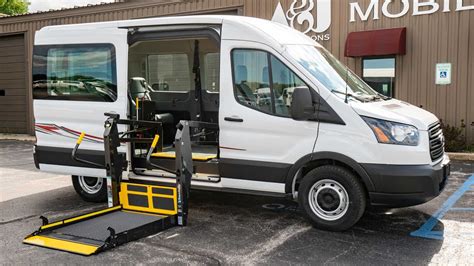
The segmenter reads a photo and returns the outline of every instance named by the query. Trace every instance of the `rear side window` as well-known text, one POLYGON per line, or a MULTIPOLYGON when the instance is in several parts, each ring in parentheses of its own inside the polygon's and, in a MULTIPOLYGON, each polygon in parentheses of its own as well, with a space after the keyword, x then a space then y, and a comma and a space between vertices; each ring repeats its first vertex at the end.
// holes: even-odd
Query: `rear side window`
POLYGON ((114 102, 117 98, 117 89, 115 59, 115 51, 113 45, 109 44, 82 44, 80 45, 55 45, 37 46, 34 48, 33 69, 33 95, 35 99, 67 100, 76 101, 85 101, 114 102))
POLYGON ((147 59, 148 67, 148 81, 152 86, 153 89, 160 91, 164 91, 187 92, 191 90, 191 80, 189 60, 187 54, 162 54, 158 55, 148 55, 147 59))

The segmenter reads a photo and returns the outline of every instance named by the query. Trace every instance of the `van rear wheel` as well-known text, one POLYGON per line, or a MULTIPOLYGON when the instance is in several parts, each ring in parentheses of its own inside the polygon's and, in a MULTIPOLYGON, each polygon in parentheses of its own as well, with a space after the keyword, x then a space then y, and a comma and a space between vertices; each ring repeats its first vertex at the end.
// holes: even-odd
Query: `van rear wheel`
POLYGON ((331 165, 325 165, 312 170, 304 177, 299 187, 298 196, 299 204, 304 210, 308 218, 316 228, 333 231, 341 231, 346 230, 353 226, 362 216, 366 207, 366 197, 364 187, 354 174, 342 167, 331 165))
POLYGON ((105 202, 107 199, 107 190, 106 179, 102 178, 91 177, 83 176, 72 176, 72 182, 75 190, 83 200, 90 202, 105 202))

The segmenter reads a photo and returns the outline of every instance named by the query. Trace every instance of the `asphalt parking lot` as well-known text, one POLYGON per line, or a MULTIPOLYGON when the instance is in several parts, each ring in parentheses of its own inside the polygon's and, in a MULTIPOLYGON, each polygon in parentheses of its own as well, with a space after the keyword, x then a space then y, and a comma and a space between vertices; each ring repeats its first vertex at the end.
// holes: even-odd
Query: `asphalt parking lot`
POLYGON ((83 202, 74 192, 69 177, 38 172, 33 164, 31 143, 14 141, 0 140, 0 264, 57 264, 61 263, 88 264, 116 263, 127 264, 305 264, 398 264, 409 265, 454 263, 468 265, 474 265, 474 187, 473 180, 474 166, 472 162, 453 162, 451 177, 445 190, 439 197, 428 203, 414 207, 398 209, 372 209, 366 212, 360 222, 350 230, 340 233, 322 231, 312 228, 302 216, 295 203, 285 199, 210 192, 192 191, 188 227, 175 227, 161 233, 91 257, 86 257, 22 244, 22 239, 41 225, 40 215, 56 220, 102 208, 106 205, 83 202))

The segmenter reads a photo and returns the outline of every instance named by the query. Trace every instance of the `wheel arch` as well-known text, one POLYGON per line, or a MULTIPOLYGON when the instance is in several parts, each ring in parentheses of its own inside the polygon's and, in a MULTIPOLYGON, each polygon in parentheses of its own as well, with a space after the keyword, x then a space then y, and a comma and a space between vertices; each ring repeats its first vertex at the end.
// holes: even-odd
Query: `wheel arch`
POLYGON ((370 177, 362 166, 354 160, 347 156, 339 153, 331 152, 317 152, 308 154, 301 158, 290 167, 285 182, 285 192, 294 195, 294 184, 309 171, 319 166, 333 164, 342 166, 354 172, 361 180, 365 187, 368 192, 374 191, 375 187, 370 177))

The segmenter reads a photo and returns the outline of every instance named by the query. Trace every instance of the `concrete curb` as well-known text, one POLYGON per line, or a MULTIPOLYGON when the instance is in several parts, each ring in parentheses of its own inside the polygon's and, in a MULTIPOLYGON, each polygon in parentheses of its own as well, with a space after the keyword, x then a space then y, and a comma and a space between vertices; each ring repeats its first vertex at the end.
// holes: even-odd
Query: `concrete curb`
POLYGON ((447 153, 450 159, 453 160, 470 161, 474 161, 474 153, 461 153, 449 152, 447 153))
POLYGON ((25 141, 29 141, 33 142, 36 141, 36 137, 34 136, 29 135, 25 134, 12 134, 0 133, 0 140, 12 140, 25 141))

